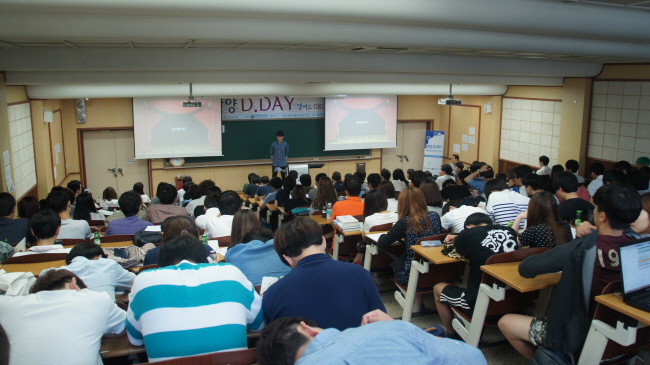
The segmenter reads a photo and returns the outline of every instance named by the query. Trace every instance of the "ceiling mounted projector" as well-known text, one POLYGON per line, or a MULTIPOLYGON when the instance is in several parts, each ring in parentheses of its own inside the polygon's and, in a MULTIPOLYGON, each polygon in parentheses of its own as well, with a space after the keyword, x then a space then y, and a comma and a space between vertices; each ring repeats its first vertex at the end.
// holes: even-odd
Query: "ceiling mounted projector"
POLYGON ((182 106, 185 107, 202 107, 202 104, 200 100, 192 95, 192 83, 190 83, 190 94, 188 98, 188 101, 182 103, 182 106))
POLYGON ((453 97, 452 92, 452 84, 450 84, 450 91, 448 97, 449 98, 442 98, 438 99, 438 104, 441 105, 460 105, 462 104, 461 100, 458 100, 453 97))

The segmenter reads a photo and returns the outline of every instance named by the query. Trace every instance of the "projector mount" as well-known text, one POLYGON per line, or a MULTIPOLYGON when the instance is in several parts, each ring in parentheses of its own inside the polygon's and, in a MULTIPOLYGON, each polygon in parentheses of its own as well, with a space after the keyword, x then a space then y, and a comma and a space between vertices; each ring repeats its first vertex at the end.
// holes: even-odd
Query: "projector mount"
POLYGON ((448 98, 441 98, 438 100, 438 104, 443 105, 461 105, 461 101, 456 99, 454 99, 452 92, 452 84, 450 84, 450 89, 449 93, 448 98))
POLYGON ((183 108, 184 107, 201 107, 202 105, 201 101, 197 98, 195 98, 192 94, 192 83, 190 83, 189 86, 190 90, 190 94, 188 98, 188 101, 182 103, 183 108))

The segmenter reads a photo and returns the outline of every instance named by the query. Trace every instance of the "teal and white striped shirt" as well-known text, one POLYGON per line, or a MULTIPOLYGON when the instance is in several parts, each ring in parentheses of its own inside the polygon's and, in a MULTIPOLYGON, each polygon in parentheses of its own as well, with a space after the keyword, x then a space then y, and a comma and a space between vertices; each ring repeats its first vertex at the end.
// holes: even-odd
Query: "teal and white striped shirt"
POLYGON ((150 362, 161 361, 173 358, 247 348, 247 330, 258 331, 264 327, 264 317, 261 309, 262 301, 251 283, 239 269, 229 264, 194 264, 183 260, 180 264, 142 272, 136 277, 129 298, 130 302, 126 322, 127 332, 130 342, 134 345, 145 345, 150 362))

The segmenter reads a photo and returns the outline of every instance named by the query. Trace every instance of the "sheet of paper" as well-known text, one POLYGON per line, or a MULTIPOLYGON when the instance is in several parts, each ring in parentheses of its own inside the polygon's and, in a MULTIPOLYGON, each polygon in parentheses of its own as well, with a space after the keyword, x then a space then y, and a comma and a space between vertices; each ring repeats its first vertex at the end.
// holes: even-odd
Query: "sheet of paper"
POLYGON ((27 250, 26 245, 26 238, 24 238, 14 247, 14 251, 15 253, 20 252, 24 252, 27 250))
MULTIPOLYGON (((113 214, 115 212, 113 211, 106 210, 102 209, 99 209, 101 210, 97 211, 105 216, 109 216, 113 214)), ((87 189, 86 191, 88 191, 87 189)))
POLYGON ((471 144, 475 144, 475 136, 469 136, 469 143, 471 144))
POLYGON ((469 127, 469 133, 470 135, 474 135, 476 134, 476 130, 475 127, 469 127))
POLYGON ((467 143, 468 141, 468 136, 466 135, 462 135, 462 141, 463 143, 467 143))
POLYGON ((260 295, 263 295, 266 290, 273 284, 279 280, 278 278, 274 277, 263 277, 260 290, 260 295))
POLYGON ((10 157, 9 150, 7 150, 3 152, 3 157, 4 165, 6 165, 10 163, 10 157))
POLYGON ((14 192, 14 183, 12 179, 8 179, 10 180, 7 180, 7 185, 9 194, 14 192))
POLYGON ((12 169, 10 164, 5 166, 5 179, 7 180, 11 180, 12 178, 11 173, 12 169))
POLYGON ((468 151, 468 144, 463 143, 462 146, 462 151, 468 151))
POLYGON ((366 237, 371 240, 375 242, 377 242, 379 238, 383 233, 378 233, 374 234, 366 234, 366 237))
POLYGON ((55 164, 56 164, 58 165, 60 161, 58 152, 55 156, 55 164))
POLYGON ((55 145, 55 153, 57 154, 61 152, 61 147, 60 143, 59 143, 55 145))
POLYGON ((149 226, 145 228, 145 231, 150 232, 161 232, 161 226, 159 225, 155 225, 153 226, 149 226))
POLYGON ((54 179, 55 179, 59 178, 57 176, 57 169, 55 168, 53 169, 54 179))
POLYGON ((453 152, 456 153, 460 153, 461 151, 461 146, 458 144, 454 144, 453 147, 453 152))

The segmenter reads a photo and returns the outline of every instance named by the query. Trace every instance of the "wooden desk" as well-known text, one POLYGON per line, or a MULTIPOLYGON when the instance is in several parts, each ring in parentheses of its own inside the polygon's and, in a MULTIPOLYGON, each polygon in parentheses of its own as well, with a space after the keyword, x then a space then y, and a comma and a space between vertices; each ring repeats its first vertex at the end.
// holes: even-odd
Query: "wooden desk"
POLYGON ((482 283, 475 303, 474 310, 471 321, 467 321, 465 318, 459 317, 454 318, 452 322, 454 330, 464 339, 467 344, 477 347, 481 336, 490 300, 502 301, 506 298, 506 289, 513 289, 523 293, 539 290, 541 290, 535 311, 535 317, 543 317, 547 310, 552 292, 552 288, 558 283, 561 277, 561 273, 557 273, 540 275, 531 279, 524 278, 519 274, 518 269, 520 262, 508 262, 481 266, 481 271, 491 276, 503 284, 493 284, 492 286, 482 283))
POLYGON ((375 231, 371 232, 365 232, 366 236, 368 239, 368 243, 366 246, 366 250, 364 258, 364 268, 369 271, 370 271, 372 263, 372 257, 379 253, 377 245, 376 246, 377 241, 373 239, 368 237, 368 235, 373 234, 384 234, 389 232, 387 231, 375 231))
POLYGON ((332 225, 332 223, 331 219, 324 218, 320 215, 312 215, 308 216, 310 217, 316 221, 319 225, 324 226, 332 225))
POLYGON ((414 252, 407 288, 406 295, 399 291, 395 291, 395 297, 398 302, 403 308, 402 320, 406 321, 410 321, 412 313, 413 305, 420 273, 424 274, 429 272, 431 262, 435 265, 442 265, 463 262, 457 259, 451 258, 441 253, 443 247, 423 247, 420 245, 414 245, 410 247, 414 252))
POLYGON ((596 302, 606 306, 620 313, 625 317, 639 322, 637 323, 624 323, 622 318, 617 323, 615 328, 597 319, 593 320, 579 360, 578 365, 596 365, 600 363, 608 341, 611 340, 616 342, 623 346, 630 346, 636 342, 637 333, 637 329, 645 327, 650 324, 650 313, 630 306, 624 303, 622 293, 613 293, 594 297, 596 302))
MULTIPOLYGON (((133 246, 133 241, 121 241, 119 242, 109 242, 101 243, 100 247, 105 248, 118 248, 122 247, 133 246)), ((73 245, 67 245, 69 246, 64 246, 64 248, 71 248, 75 246, 73 245)), ((92 240, 91 238, 91 242, 93 242, 92 240)))
POLYGON ((21 264, 12 264, 4 265, 0 266, 0 269, 4 269, 7 273, 14 272, 30 272, 37 276, 44 270, 50 268, 58 268, 66 265, 65 260, 59 260, 55 261, 51 261, 35 263, 21 264))
POLYGON ((124 335, 125 336, 113 337, 108 337, 102 338, 100 350, 100 354, 102 358, 109 358, 123 356, 127 356, 131 354, 143 353, 146 352, 144 346, 135 346, 131 344, 128 339, 128 336, 124 335))

